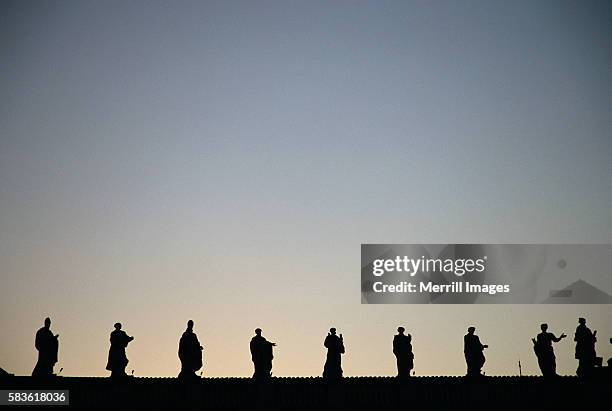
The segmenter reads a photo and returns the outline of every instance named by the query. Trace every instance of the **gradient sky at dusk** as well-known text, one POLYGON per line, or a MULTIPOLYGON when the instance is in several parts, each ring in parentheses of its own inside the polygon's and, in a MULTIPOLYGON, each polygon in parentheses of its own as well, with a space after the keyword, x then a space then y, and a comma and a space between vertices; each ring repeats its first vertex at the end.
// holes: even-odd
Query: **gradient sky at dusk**
MULTIPOLYGON (((0 367, 19 374, 30 374, 35 362, 34 334, 48 314, 60 339, 60 364, 66 375, 104 375, 111 326, 119 320, 135 339, 127 351, 136 375, 177 375, 177 341, 190 317, 205 348, 205 375, 247 376, 253 372, 247 344, 257 326, 277 345, 274 375, 321 375, 325 353, 322 342, 330 325, 344 334, 347 348, 344 365, 346 375, 394 375, 391 338, 400 324, 413 334, 416 374, 463 374, 462 336, 471 324, 489 346, 486 374, 516 374, 519 357, 527 374, 538 371, 530 340, 546 320, 552 332, 572 334, 580 315, 600 334, 599 356, 612 357, 610 306, 435 306, 413 305, 376 306, 360 304, 360 243, 612 243, 612 3, 603 1, 225 1, 213 2, 103 1, 0 1, 0 330, 0 367)), ((559 373, 574 373, 573 344, 570 338, 556 345, 559 373)))

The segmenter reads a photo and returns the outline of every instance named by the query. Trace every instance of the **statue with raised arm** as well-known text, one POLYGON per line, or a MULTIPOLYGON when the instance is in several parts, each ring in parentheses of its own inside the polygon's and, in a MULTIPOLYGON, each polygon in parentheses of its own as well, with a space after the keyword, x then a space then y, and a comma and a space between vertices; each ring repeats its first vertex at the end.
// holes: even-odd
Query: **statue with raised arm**
POLYGON ((537 357, 539 366, 543 376, 545 377, 556 376, 556 359, 552 343, 561 342, 560 341, 567 336, 563 333, 557 338, 553 333, 547 332, 548 326, 546 323, 541 324, 541 332, 535 339, 531 339, 534 345, 534 351, 537 357))
POLYGON ((35 338, 35 346, 38 351, 38 359, 31 376, 53 376, 53 368, 58 360, 58 339, 59 335, 54 335, 50 329, 51 321, 48 316, 44 321, 44 326, 37 331, 35 338))

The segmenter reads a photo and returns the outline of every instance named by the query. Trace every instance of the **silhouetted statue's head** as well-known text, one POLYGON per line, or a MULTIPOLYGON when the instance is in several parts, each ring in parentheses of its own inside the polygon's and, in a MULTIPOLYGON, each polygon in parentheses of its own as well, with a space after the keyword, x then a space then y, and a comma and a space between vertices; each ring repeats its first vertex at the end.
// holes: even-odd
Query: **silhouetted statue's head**
POLYGON ((51 323, 51 321, 49 317, 46 317, 44 321, 44 326, 47 328, 49 328, 51 323))
POLYGON ((469 334, 473 334, 475 331, 475 327, 472 326, 467 329, 469 330, 467 330, 469 334))
POLYGON ((542 323, 544 324, 541 324, 541 330, 544 332, 546 332, 548 328, 548 325, 546 323, 542 323))
POLYGON ((581 319, 580 317, 578 321, 579 323, 580 324, 584 324, 582 325, 586 324, 586 319, 581 317, 581 319))
POLYGON ((192 331, 194 324, 193 320, 189 320, 187 323, 187 327, 190 331, 191 329, 192 331))
POLYGON ((259 328, 255 329, 255 332, 257 336, 260 336, 262 332, 263 331, 259 328))
POLYGON ((122 327, 121 323, 117 322, 119 323, 116 323, 115 322, 114 327, 116 330, 120 330, 122 327))
POLYGON ((334 327, 330 328, 330 332, 332 335, 336 335, 336 328, 332 328, 334 327))
POLYGON ((405 328, 403 327, 398 327, 397 330, 399 334, 403 334, 405 332, 405 328))

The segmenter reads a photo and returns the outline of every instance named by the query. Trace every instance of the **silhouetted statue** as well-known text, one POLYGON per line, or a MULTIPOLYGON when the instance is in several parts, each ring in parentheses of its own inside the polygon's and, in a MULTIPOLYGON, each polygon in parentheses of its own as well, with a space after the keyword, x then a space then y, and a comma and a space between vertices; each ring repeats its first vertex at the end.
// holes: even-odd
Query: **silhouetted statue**
POLYGON ((485 362, 484 349, 489 346, 481 344, 478 336, 474 334, 475 330, 475 327, 468 327, 468 333, 464 337, 464 353, 467 365, 467 376, 481 376, 481 370, 485 362))
POLYGON ((342 378, 343 372, 341 365, 341 355, 345 353, 345 349, 342 334, 339 336, 336 335, 336 328, 330 328, 330 331, 324 341, 324 345, 327 349, 327 355, 323 373, 323 377, 329 379, 337 379, 342 378))
POLYGON ((181 370, 178 377, 181 379, 196 379, 199 377, 194 373, 201 368, 203 364, 202 359, 202 352, 203 348, 200 344, 196 335, 193 331, 194 322, 190 319, 187 324, 187 328, 180 338, 178 354, 181 362, 181 370))
POLYGON ((575 357, 579 362, 578 368, 576 372, 578 376, 583 377, 590 376, 592 373, 596 358, 595 344, 597 340, 596 335, 597 331, 592 332, 586 325, 586 320, 583 318, 579 318, 579 324, 576 329, 574 340, 576 342, 575 357))
POLYGON ((109 351, 108 360, 106 368, 107 370, 111 371, 111 377, 122 377, 127 376, 125 369, 129 361, 128 361, 125 350, 129 342, 134 341, 134 337, 129 336, 120 328, 122 327, 121 323, 116 323, 114 326, 115 330, 110 333, 110 341, 111 345, 109 351))
POLYGON ((394 336, 393 343, 393 352, 396 357, 398 373, 397 378, 405 378, 410 376, 410 373, 414 366, 413 359, 414 359, 414 355, 412 351, 411 338, 411 334, 405 335, 404 332, 404 327, 397 327, 398 334, 394 336))
POLYGON ((537 335, 536 339, 532 339, 534 350, 538 360, 538 364, 544 377, 557 376, 556 369, 556 359, 552 343, 560 341, 567 336, 563 333, 558 338, 552 333, 547 332, 548 326, 546 323, 541 324, 541 333, 537 335))
POLYGON ((35 339, 35 346, 38 351, 38 360, 32 373, 32 376, 49 376, 53 375, 53 368, 58 359, 58 339, 59 335, 55 335, 50 331, 51 320, 47 317, 44 321, 44 326, 37 331, 35 339))
POLYGON ((271 376, 273 353, 273 347, 277 344, 275 343, 267 341, 261 334, 262 330, 258 327, 255 331, 256 335, 250 340, 250 350, 254 367, 254 371, 253 378, 255 379, 262 380, 269 379, 271 376))
MULTIPOLYGON (((607 364, 610 370, 611 368, 612 370, 612 357, 611 357, 607 360, 607 364)), ((611 345, 612 343, 612 339, 611 337, 609 341, 610 343, 611 345)))

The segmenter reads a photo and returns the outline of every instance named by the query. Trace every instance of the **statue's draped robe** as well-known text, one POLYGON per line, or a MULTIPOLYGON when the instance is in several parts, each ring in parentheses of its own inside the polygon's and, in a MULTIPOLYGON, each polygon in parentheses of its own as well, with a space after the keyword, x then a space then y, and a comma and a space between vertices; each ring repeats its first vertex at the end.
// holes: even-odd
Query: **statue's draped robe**
POLYGON ((58 340, 48 328, 44 327, 37 331, 35 339, 35 346, 38 351, 38 360, 32 374, 34 376, 48 376, 53 374, 53 368, 58 359, 58 340))
POLYGON ((396 356, 398 372, 398 377, 406 377, 410 376, 410 372, 414 367, 413 361, 414 357, 410 340, 410 338, 406 335, 399 334, 394 336, 393 345, 393 352, 396 356))
POLYGON ((562 339, 556 337, 553 333, 543 332, 537 335, 534 345, 534 350, 538 360, 538 364, 544 377, 556 375, 556 356, 555 358, 552 342, 558 342, 562 339))
POLYGON ((325 378, 333 379, 342 377, 343 373, 341 366, 341 356, 345 351, 343 340, 339 336, 330 334, 325 338, 324 345, 328 350, 326 360, 324 367, 323 376, 325 378))
POLYGON ((110 336, 110 341, 111 345, 109 351, 108 360, 106 368, 114 374, 125 374, 125 369, 129 361, 128 361, 125 350, 129 342, 133 340, 133 337, 128 336, 123 330, 114 330, 110 336))
POLYGON ((186 376, 194 373, 201 368, 203 364, 202 359, 202 347, 199 342, 197 336, 193 331, 188 329, 182 335, 180 339, 178 353, 181 364, 181 374, 186 376))
POLYGON ((576 373, 580 376, 585 376, 590 374, 594 366, 596 357, 595 344, 597 340, 595 336, 589 328, 585 324, 581 324, 576 328, 574 340, 576 343, 575 354, 575 358, 579 360, 579 365, 576 373))
POLYGON ((464 337, 464 353, 467 365, 467 375, 480 375, 481 369, 485 362, 485 357, 483 352, 484 346, 480 341, 478 336, 473 334, 466 334, 464 337))
POLYGON ((273 345, 262 336, 255 335, 251 340, 250 348, 252 359, 254 366, 254 378, 269 378, 271 375, 273 355, 273 345))

